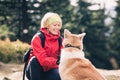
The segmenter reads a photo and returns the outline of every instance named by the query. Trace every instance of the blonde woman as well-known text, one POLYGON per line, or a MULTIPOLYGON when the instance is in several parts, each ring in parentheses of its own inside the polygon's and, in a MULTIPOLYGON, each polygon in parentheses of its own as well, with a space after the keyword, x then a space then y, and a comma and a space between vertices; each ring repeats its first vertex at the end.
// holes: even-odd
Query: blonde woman
MULTIPOLYGON (((58 72, 58 63, 57 65, 58 57, 57 59, 59 49, 59 44, 58 39, 60 36, 60 32, 62 25, 62 21, 60 17, 57 13, 49 12, 45 14, 41 21, 41 26, 40 31, 44 34, 45 38, 45 40, 44 49, 42 46, 40 43, 41 43, 41 39, 40 39, 39 35, 36 34, 33 38, 31 42, 31 46, 33 50, 31 53, 32 56, 29 61, 26 72, 26 75, 29 80, 61 80, 58 72)), ((61 48, 62 48, 62 44, 60 47, 61 48)))

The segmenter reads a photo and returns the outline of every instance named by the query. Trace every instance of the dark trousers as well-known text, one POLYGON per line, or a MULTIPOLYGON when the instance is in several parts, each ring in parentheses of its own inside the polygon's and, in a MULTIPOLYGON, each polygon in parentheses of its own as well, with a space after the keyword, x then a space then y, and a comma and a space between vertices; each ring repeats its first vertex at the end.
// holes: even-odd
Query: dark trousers
POLYGON ((58 69, 52 69, 46 72, 43 71, 42 67, 39 63, 37 59, 34 57, 30 60, 30 61, 27 67, 26 71, 26 75, 29 80, 61 80, 59 74, 58 69))

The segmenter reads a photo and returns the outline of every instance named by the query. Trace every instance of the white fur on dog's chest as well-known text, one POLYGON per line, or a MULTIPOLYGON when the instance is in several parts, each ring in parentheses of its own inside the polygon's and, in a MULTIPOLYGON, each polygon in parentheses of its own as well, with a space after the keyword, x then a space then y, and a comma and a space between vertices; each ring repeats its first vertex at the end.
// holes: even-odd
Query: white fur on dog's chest
POLYGON ((61 61, 66 59, 77 58, 84 58, 84 52, 82 51, 76 51, 78 52, 74 51, 70 52, 63 49, 62 48, 61 57, 61 61))

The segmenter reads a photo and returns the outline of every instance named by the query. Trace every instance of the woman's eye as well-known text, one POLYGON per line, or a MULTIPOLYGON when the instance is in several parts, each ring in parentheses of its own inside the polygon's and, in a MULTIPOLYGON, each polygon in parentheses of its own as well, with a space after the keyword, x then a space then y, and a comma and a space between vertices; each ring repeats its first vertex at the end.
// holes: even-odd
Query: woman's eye
POLYGON ((56 24, 53 25, 56 26, 56 24))

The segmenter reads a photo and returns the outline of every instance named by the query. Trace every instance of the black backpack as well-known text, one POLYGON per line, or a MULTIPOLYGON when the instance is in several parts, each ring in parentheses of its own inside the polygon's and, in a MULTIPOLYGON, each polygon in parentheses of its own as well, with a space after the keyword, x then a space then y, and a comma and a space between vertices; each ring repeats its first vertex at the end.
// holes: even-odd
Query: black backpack
MULTIPOLYGON (((25 72, 28 62, 30 55, 31 50, 32 52, 32 48, 29 48, 25 53, 23 57, 23 60, 25 64, 24 63, 23 76, 23 80, 25 80, 25 72)), ((45 39, 45 37, 43 32, 39 31, 41 32, 37 33, 39 36, 41 40, 41 44, 44 49, 45 39)), ((60 47, 62 44, 62 38, 61 35, 58 39, 59 45, 59 51, 58 55, 60 54, 60 47)), ((58 56, 58 57, 57 64, 59 64, 60 56, 58 56)))

